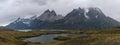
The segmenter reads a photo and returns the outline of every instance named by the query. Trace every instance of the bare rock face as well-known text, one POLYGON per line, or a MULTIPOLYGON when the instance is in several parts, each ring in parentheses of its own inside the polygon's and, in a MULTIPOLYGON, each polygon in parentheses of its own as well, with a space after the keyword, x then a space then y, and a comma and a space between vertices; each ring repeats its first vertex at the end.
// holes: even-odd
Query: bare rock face
POLYGON ((79 9, 75 9, 71 12, 68 14, 66 14, 68 15, 64 17, 65 23, 76 23, 85 22, 86 18, 85 19, 84 12, 85 10, 80 8, 79 9))
MULTIPOLYGON (((24 22, 29 22, 24 20, 28 20, 26 19, 23 20, 25 21, 14 21, 18 23, 12 23, 5 27, 14 28, 12 29, 17 28, 18 30, 18 27, 24 29, 26 29, 24 27, 28 28, 29 29, 102 29, 114 27, 120 26, 120 22, 117 21, 107 16, 98 8, 92 8, 94 7, 90 8, 86 8, 88 9, 82 8, 74 9, 64 17, 60 15, 57 15, 55 11, 54 10, 50 11, 51 10, 46 10, 44 13, 39 16, 35 18, 34 19, 34 20, 29 19, 32 20, 28 23, 30 24, 28 25, 25 24, 29 24, 24 22)), ((18 20, 20 20, 19 18, 18 20)))
POLYGON ((77 28, 82 28, 80 29, 84 28, 82 29, 87 28, 85 29, 90 28, 100 28, 100 29, 104 28, 108 28, 120 25, 120 23, 117 21, 109 17, 105 16, 105 14, 98 8, 90 8, 86 9, 78 8, 79 9, 75 9, 66 16, 65 16, 63 20, 65 21, 64 24, 66 24, 70 26, 74 26, 70 28, 74 28, 73 27, 76 29, 77 28), (76 25, 75 26, 75 24, 76 24, 76 25))
POLYGON ((43 14, 38 17, 37 20, 46 21, 53 21, 58 20, 64 17, 61 16, 56 14, 56 12, 54 10, 50 11, 51 10, 46 10, 43 14))
POLYGON ((30 28, 31 24, 30 23, 38 16, 34 16, 32 17, 25 19, 27 18, 19 18, 13 22, 6 26, 7 28, 14 29, 26 29, 30 28))

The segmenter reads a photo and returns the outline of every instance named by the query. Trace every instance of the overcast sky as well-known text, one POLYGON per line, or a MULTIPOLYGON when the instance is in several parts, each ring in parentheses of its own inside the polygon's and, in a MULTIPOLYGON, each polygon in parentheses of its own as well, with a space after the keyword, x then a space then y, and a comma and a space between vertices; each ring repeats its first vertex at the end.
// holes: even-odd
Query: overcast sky
POLYGON ((119 21, 120 21, 120 0, 0 0, 0 25, 5 25, 15 20, 19 17, 29 17, 35 15, 39 15, 44 12, 44 11, 48 9, 53 10, 54 10, 58 13, 57 14, 67 15, 65 14, 69 13, 72 9, 80 7, 84 8, 91 7, 99 7, 106 15, 111 17, 119 21))

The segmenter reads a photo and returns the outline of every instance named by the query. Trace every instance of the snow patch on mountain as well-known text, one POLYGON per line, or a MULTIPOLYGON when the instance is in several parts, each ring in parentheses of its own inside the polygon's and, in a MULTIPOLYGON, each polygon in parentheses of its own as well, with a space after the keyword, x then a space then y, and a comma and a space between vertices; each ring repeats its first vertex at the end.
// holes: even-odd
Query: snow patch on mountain
POLYGON ((98 18, 98 15, 94 16, 97 18, 98 18))
POLYGON ((87 14, 89 11, 89 9, 87 8, 85 9, 83 10, 85 10, 84 15, 86 18, 87 19, 89 19, 89 15, 88 17, 87 14))
POLYGON ((61 16, 56 14, 56 12, 54 10, 50 11, 51 10, 46 10, 43 14, 38 17, 37 19, 43 21, 51 21, 52 22, 56 20, 62 19, 63 18, 62 14, 61 16))
POLYGON ((30 26, 31 21, 37 18, 37 16, 31 16, 33 17, 25 18, 19 18, 14 22, 13 23, 15 24, 21 22, 25 24, 30 26))

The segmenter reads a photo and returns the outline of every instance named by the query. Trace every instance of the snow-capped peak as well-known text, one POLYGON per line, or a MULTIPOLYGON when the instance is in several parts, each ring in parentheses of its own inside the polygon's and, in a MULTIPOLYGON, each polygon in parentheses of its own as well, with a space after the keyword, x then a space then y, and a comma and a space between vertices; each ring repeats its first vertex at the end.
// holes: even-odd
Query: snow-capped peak
POLYGON ((18 23, 22 23, 27 25, 30 26, 31 21, 37 18, 37 16, 31 16, 33 17, 25 18, 18 18, 14 23, 13 21, 14 24, 18 23))

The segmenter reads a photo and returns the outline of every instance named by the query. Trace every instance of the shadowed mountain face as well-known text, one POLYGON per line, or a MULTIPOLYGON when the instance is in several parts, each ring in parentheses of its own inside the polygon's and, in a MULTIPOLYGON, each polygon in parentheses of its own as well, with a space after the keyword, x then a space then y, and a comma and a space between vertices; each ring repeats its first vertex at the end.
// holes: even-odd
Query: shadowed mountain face
POLYGON ((19 18, 13 22, 6 26, 7 28, 16 29, 26 29, 30 28, 30 24, 31 25, 30 23, 35 19, 36 19, 36 16, 31 17, 26 19, 24 18, 19 18))
POLYGON ((50 11, 51 10, 46 10, 42 15, 37 18, 37 20, 46 21, 52 21, 50 22, 61 19, 63 17, 61 16, 56 14, 56 12, 54 10, 50 11))
MULTIPOLYGON (((64 17, 60 16, 62 15, 57 15, 53 9, 53 11, 47 10, 41 15, 38 17, 37 17, 28 24, 30 24, 29 29, 100 29, 109 28, 113 27, 120 26, 120 23, 117 21, 109 17, 105 16, 105 14, 98 8, 89 8, 87 9, 80 8, 76 9, 72 9, 74 10, 69 13, 64 17)), ((16 27, 20 26, 22 24, 19 25, 18 24, 20 23, 16 24, 17 25, 19 26, 16 26, 16 27)), ((25 27, 29 27, 27 26, 29 25, 25 26, 25 27)), ((9 28, 11 28, 10 26, 9 28)))
POLYGON ((111 18, 104 15, 102 11, 98 8, 90 8, 86 9, 78 8, 80 9, 75 9, 66 16, 65 16, 63 20, 64 20, 63 25, 69 25, 68 27, 66 26, 65 27, 69 28, 69 26, 72 26, 70 28, 77 29, 81 29, 94 28, 102 29, 103 28, 108 28, 112 27, 117 26, 120 24, 119 22, 111 18))

